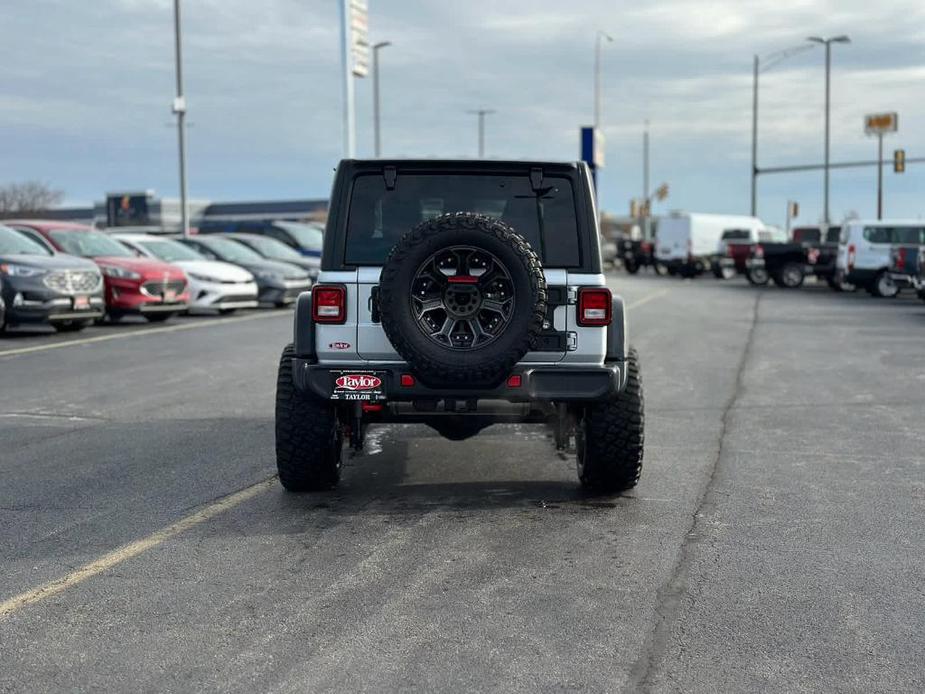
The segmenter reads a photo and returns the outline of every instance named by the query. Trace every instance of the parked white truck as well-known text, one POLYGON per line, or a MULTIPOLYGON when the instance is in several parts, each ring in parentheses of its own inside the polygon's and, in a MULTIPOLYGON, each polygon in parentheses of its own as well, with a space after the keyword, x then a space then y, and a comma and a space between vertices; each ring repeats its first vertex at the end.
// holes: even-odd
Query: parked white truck
POLYGON ((719 244, 724 231, 733 230, 746 230, 751 238, 758 238, 760 232, 767 230, 766 226, 759 218, 747 216, 692 213, 675 213, 659 219, 656 252, 656 261, 667 268, 669 273, 687 277, 694 277, 711 268, 711 264, 718 251, 719 244))

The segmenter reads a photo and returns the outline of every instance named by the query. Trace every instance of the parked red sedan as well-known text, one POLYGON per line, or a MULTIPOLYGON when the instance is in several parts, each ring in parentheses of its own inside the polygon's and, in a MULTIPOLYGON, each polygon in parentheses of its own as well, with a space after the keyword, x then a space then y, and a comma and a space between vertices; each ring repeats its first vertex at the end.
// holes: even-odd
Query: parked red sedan
POLYGON ((90 258, 96 262, 104 276, 107 313, 110 319, 117 320, 126 314, 140 314, 150 321, 163 321, 188 308, 189 296, 187 278, 181 268, 157 260, 137 257, 119 242, 103 233, 83 225, 56 221, 10 220, 6 224, 64 253, 90 258))

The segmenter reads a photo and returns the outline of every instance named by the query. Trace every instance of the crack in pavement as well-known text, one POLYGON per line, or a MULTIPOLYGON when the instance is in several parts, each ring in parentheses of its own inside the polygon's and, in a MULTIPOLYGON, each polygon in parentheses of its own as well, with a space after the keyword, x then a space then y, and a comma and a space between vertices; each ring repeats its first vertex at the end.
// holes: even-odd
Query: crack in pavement
POLYGON ((717 450, 708 478, 691 517, 691 522, 685 534, 678 552, 677 559, 668 579, 657 591, 655 611, 656 620, 646 639, 642 652, 633 665, 624 690, 628 692, 647 692, 652 690, 653 683, 652 678, 656 665, 662 660, 679 614, 682 599, 688 591, 689 571, 696 545, 705 535, 698 532, 706 509, 714 505, 710 499, 725 450, 725 441, 730 416, 744 389, 744 374, 752 350, 756 328, 758 324, 761 299, 766 293, 757 293, 752 309, 752 318, 740 360, 737 366, 733 391, 723 408, 717 450))

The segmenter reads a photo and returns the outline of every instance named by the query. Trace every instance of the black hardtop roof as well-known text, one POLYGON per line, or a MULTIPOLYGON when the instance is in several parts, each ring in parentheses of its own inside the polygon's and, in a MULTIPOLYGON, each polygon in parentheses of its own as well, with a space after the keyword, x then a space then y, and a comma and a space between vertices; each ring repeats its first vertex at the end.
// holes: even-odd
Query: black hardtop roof
POLYGON ((361 170, 380 170, 387 166, 393 166, 398 170, 440 170, 445 169, 457 171, 518 171, 536 168, 562 173, 576 171, 587 165, 582 162, 517 160, 485 160, 463 159, 345 159, 340 162, 340 167, 361 170))

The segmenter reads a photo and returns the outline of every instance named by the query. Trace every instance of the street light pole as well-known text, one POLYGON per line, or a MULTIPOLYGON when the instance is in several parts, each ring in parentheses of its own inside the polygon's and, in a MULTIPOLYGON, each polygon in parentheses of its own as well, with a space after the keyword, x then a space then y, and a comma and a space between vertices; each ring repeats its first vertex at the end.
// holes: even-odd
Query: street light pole
POLYGON ((846 34, 833 37, 825 38, 814 36, 806 39, 825 46, 825 133, 824 156, 824 210, 823 217, 826 224, 830 223, 829 193, 830 187, 829 181, 830 163, 830 84, 831 62, 831 43, 850 43, 850 39, 846 34))
POLYGON ((186 105, 183 90, 181 25, 180 0, 174 0, 175 57, 176 95, 173 105, 173 111, 177 117, 179 160, 179 179, 181 203, 181 224, 184 237, 189 236, 189 213, 187 192, 185 127, 186 105))
POLYGON ((646 119, 643 134, 643 211, 643 227, 642 231, 644 240, 649 240, 650 221, 649 182, 650 163, 649 152, 649 121, 646 119))
POLYGON ((485 116, 491 114, 495 113, 495 110, 489 109, 479 109, 469 111, 467 112, 478 116, 478 155, 480 159, 484 158, 485 144, 485 116))
POLYGON ((757 216, 757 177, 759 173, 757 161, 758 113, 758 103, 759 73, 769 69, 778 63, 792 56, 811 48, 805 44, 801 44, 766 55, 763 60, 757 55, 753 55, 753 82, 752 105, 752 135, 751 152, 752 162, 751 185, 751 216, 757 216))
POLYGON ((878 181, 877 204, 877 219, 882 221, 883 207, 883 139, 884 133, 879 131, 878 136, 878 181))
POLYGON ((373 60, 373 99, 374 121, 374 149, 375 157, 379 158, 381 154, 380 115, 379 63, 379 50, 391 45, 390 41, 385 41, 374 44, 372 48, 373 60))
POLYGON ((351 47, 350 43, 351 31, 349 24, 351 15, 350 0, 340 0, 341 20, 341 42, 342 54, 341 58, 343 75, 343 91, 344 109, 343 118, 344 140, 344 157, 350 159, 355 158, 355 128, 354 83, 351 65, 351 47))
POLYGON ((594 118, 593 123, 595 130, 601 126, 601 39, 604 38, 609 42, 613 42, 612 36, 599 29, 596 34, 594 72, 594 118))
POLYGON ((753 218, 757 215, 757 177, 758 173, 757 164, 757 140, 758 118, 758 91, 759 69, 759 57, 757 54, 753 56, 753 84, 752 107, 752 135, 751 158, 751 198, 750 213, 753 218))

